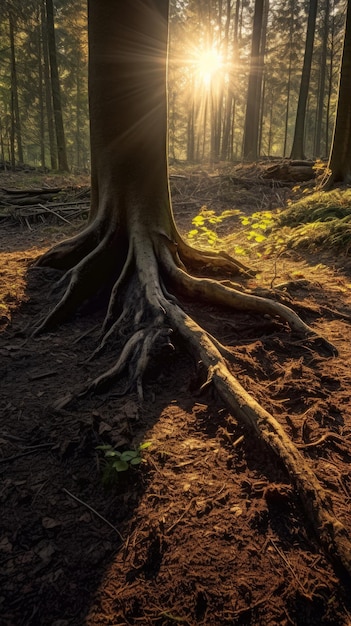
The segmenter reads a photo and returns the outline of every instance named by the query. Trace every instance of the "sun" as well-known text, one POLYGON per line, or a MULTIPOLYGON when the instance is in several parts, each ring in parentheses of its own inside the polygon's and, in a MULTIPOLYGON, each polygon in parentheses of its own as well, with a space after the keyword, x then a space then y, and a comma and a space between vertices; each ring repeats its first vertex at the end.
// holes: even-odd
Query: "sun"
POLYGON ((205 87, 209 88, 213 82, 223 70, 224 65, 223 56, 216 47, 211 47, 204 49, 197 49, 194 53, 194 63, 193 63, 195 74, 205 87))

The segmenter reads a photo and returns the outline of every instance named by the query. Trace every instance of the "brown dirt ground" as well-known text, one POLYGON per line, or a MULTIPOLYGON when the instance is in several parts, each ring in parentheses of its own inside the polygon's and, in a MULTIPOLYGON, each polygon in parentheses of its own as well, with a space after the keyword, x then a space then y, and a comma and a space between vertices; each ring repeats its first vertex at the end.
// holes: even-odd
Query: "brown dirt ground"
MULTIPOLYGON (((351 625, 350 584, 322 552, 303 515, 297 496, 281 464, 230 415, 210 389, 200 393, 201 373, 179 345, 172 357, 161 355, 145 382, 145 400, 142 404, 134 393, 120 395, 123 383, 104 396, 87 397, 65 410, 55 410, 52 405, 68 391, 75 390, 114 360, 113 351, 96 361, 88 360, 96 345, 103 313, 97 303, 55 332, 30 339, 30 329, 55 300, 50 288, 58 273, 50 270, 27 269, 30 261, 73 229, 49 222, 28 227, 5 219, 0 225, 0 323, 0 386, 1 558, 0 623, 5 626, 152 625, 351 625), (127 471, 115 485, 105 488, 101 479, 102 457, 95 447, 109 442, 119 449, 130 449, 144 441, 152 442, 139 469, 127 471)), ((293 253, 259 261, 260 285, 292 281, 285 295, 302 317, 338 346, 339 357, 327 358, 296 338, 282 322, 185 303, 188 312, 233 351, 231 368, 245 387, 278 419, 306 457, 332 499, 339 518, 351 532, 351 402, 350 398, 351 316, 350 263, 333 257, 332 251, 322 258, 293 253)), ((269 206, 274 208, 290 191, 257 186, 244 197, 245 190, 195 184, 184 201, 181 178, 173 186, 176 216, 183 231, 189 228, 191 217, 204 202, 218 211, 239 204, 248 212, 269 206)), ((19 180, 0 175, 0 186, 19 185, 19 180)))

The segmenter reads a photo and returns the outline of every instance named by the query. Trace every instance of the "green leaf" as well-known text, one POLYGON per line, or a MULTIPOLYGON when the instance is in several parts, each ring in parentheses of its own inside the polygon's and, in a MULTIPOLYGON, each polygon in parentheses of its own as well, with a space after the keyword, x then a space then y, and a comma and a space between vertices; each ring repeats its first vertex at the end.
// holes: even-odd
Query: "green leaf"
POLYGON ((96 449, 103 450, 111 450, 112 448, 113 447, 109 444, 105 444, 107 445, 102 445, 96 446, 96 449))
POLYGON ((240 255, 242 255, 246 254, 246 249, 241 246, 235 246, 235 254, 240 255))
POLYGON ((148 448, 152 445, 152 441, 149 441, 145 442, 139 445, 139 450, 143 450, 148 448))
POLYGON ((120 458, 121 454, 121 453, 117 451, 112 449, 113 450, 106 450, 105 453, 105 457, 116 457, 120 458))
POLYGON ((232 209, 230 210, 226 210, 222 211, 221 216, 225 218, 225 217, 229 217, 234 215, 238 215, 242 213, 241 212, 239 209, 232 209))
POLYGON ((131 465, 138 465, 142 462, 142 458, 139 456, 138 456, 131 459, 130 464, 131 465))
POLYGON ((113 468, 118 472, 122 472, 128 470, 129 466, 129 465, 127 462, 120 459, 120 460, 115 461, 113 464, 113 468))
POLYGON ((137 451, 127 450, 121 454, 121 460, 125 461, 129 461, 134 458, 138 456, 138 452, 137 451))

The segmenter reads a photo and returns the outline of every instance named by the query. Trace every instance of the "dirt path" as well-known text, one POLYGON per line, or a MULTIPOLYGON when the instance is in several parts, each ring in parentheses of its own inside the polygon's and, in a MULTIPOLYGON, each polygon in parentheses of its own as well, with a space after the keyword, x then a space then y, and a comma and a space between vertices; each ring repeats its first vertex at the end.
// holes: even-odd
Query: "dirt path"
MULTIPOLYGON (((0 337, 0 470, 1 474, 0 557, 1 561, 0 622, 3 626, 166 625, 351 625, 350 585, 325 557, 304 521, 298 499, 282 468, 257 441, 251 438, 208 390, 200 392, 201 373, 180 349, 154 366, 146 386, 146 401, 142 406, 135 395, 119 396, 123 383, 108 395, 85 399, 67 410, 55 410, 52 405, 68 391, 76 389, 115 358, 111 352, 98 361, 87 361, 96 345, 102 314, 97 305, 52 334, 28 340, 30 327, 55 297, 49 292, 56 272, 32 270, 25 281, 26 263, 63 234, 61 226, 33 225, 33 230, 6 222, 0 233, 0 322, 3 328, 0 337), (96 446, 109 442, 119 449, 130 449, 147 440, 152 442, 139 469, 129 469, 113 487, 104 488, 101 478, 103 459, 96 446)), ((295 339, 286 326, 277 321, 219 311, 210 307, 197 311, 193 304, 187 305, 196 319, 232 350, 232 369, 247 389, 275 415, 305 455, 330 495, 339 518, 351 532, 350 496, 351 426, 350 372, 351 348, 351 277, 335 268, 337 261, 330 255, 321 261, 288 254, 260 262, 260 285, 290 283, 286 295, 303 318, 339 347, 339 357, 326 358, 295 339)), ((175 206, 181 226, 187 230, 191 221, 183 203, 175 206)), ((222 211, 231 199, 216 195, 205 200, 222 211)))

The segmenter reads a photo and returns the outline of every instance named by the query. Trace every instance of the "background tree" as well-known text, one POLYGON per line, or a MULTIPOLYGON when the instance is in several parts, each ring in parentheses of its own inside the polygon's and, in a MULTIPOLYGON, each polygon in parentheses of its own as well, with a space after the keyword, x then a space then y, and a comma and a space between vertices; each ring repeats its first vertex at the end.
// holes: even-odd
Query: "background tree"
POLYGON ((65 291, 62 298, 37 329, 37 333, 47 330, 64 320, 89 298, 108 288, 110 296, 102 332, 102 340, 96 354, 108 344, 119 345, 120 355, 114 365, 95 379, 84 391, 105 390, 126 371, 129 390, 132 384, 143 397, 143 375, 151 358, 170 343, 171 333, 182 338, 189 349, 203 365, 208 384, 213 383, 230 409, 280 457, 296 486, 306 512, 327 552, 337 556, 351 575, 351 545, 345 529, 335 517, 329 499, 307 463, 276 420, 251 397, 229 371, 223 356, 226 350, 189 316, 180 301, 186 298, 273 316, 277 315, 288 322, 293 329, 335 353, 335 349, 312 330, 289 308, 272 300, 241 291, 205 276, 211 271, 246 276, 249 270, 226 255, 199 251, 188 246, 180 235, 174 222, 168 186, 166 70, 168 32, 168 3, 160 0, 89 0, 89 93, 91 128, 91 211, 88 225, 76 236, 57 245, 38 260, 41 266, 49 265, 66 271, 61 281, 65 291))
POLYGON ((69 169, 67 158, 65 135, 63 121, 60 81, 59 77, 57 59, 56 42, 54 22, 54 15, 53 0, 45 0, 46 4, 46 16, 48 52, 49 54, 53 108, 56 136, 56 140, 58 160, 58 167, 60 171, 68 171, 69 169))
POLYGON ((351 180, 351 0, 348 0, 347 7, 343 50, 340 73, 340 80, 338 101, 333 140, 329 159, 328 168, 330 174, 325 183, 325 188, 329 188, 335 183, 340 183, 349 184, 351 180))
POLYGON ((307 103, 310 79, 312 60, 314 39, 318 0, 310 0, 309 7, 307 30, 304 58, 301 79, 299 97, 296 118, 294 137, 291 155, 291 159, 305 159, 304 148, 304 143, 305 121, 307 103))
POLYGON ((264 48, 265 37, 263 28, 264 24, 264 7, 268 0, 256 0, 253 21, 252 42, 248 88, 244 133, 244 140, 243 157, 247 160, 257 160, 258 154, 259 128, 261 105, 262 87, 264 48))
MULTIPOLYGON (((171 6, 170 29, 170 57, 168 78, 169 98, 169 149, 172 159, 209 162, 240 160, 243 155, 246 101, 250 71, 250 58, 255 0, 173 0, 171 6)), ((39 20, 40 7, 45 8, 45 0, 4 0, 0 4, 0 110, 4 161, 19 160, 14 107, 11 103, 11 91, 17 97, 23 160, 32 165, 58 168, 47 39, 45 9, 39 20), (10 47, 9 7, 14 21, 14 56, 10 47), (11 90, 11 57, 15 59, 17 88, 11 90)), ((257 156, 287 156, 291 151, 300 84, 299 78, 300 61, 304 53, 304 35, 307 21, 306 3, 277 1, 270 4, 267 20, 264 67, 258 123, 258 139, 257 156)), ((57 62, 67 159, 70 170, 80 171, 89 169, 89 132, 87 82, 86 1, 82 0, 53 0, 57 62)), ((345 0, 330 0, 329 19, 326 12, 327 0, 322 0, 316 20, 315 39, 305 117, 304 146, 306 157, 319 157, 328 154, 335 110, 343 32, 345 0), (325 88, 323 89, 323 70, 325 68, 325 88)))

